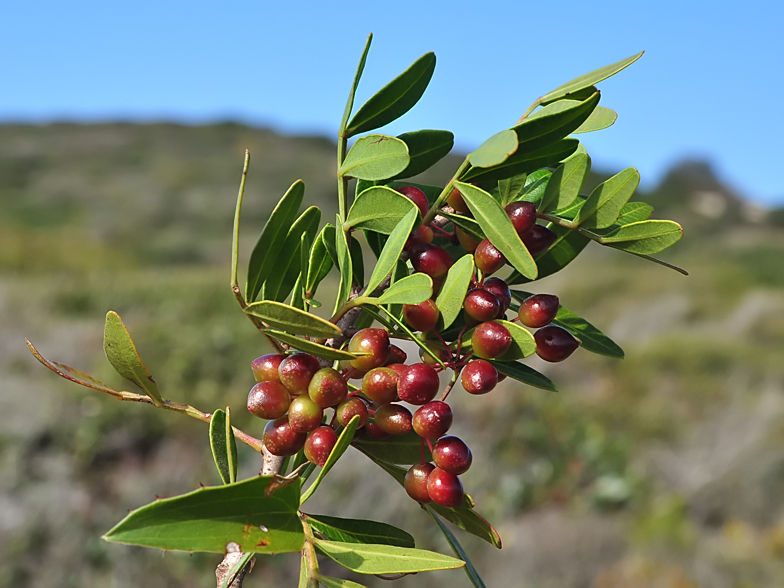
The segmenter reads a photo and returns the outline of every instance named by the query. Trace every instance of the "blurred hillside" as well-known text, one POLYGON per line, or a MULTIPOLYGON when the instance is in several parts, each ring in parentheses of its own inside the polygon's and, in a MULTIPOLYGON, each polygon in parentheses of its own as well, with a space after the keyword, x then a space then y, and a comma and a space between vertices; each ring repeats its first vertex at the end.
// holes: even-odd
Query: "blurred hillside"
MULTIPOLYGON (((102 354, 103 319, 108 309, 119 311, 166 396, 204 408, 231 405, 235 422, 258 435, 263 427, 246 416, 243 404, 252 382, 249 361, 267 351, 259 335, 237 309, 229 288, 230 232, 244 149, 253 153, 241 229, 246 256, 272 207, 295 178, 305 180, 308 203, 320 206, 326 219, 335 216, 334 145, 324 138, 282 137, 269 131, 228 124, 199 127, 115 124, 0 127, 0 566, 0 586, 209 586, 219 557, 158 552, 103 543, 99 537, 128 511, 148 501, 217 482, 202 424, 137 405, 125 405, 58 379, 30 357, 23 340, 29 337, 44 355, 121 386, 102 354)), ((611 360, 580 350, 562 366, 531 362, 559 383, 557 395, 509 382, 481 399, 455 392, 456 430, 471 446, 476 460, 463 480, 482 513, 495 523, 505 542, 501 552, 469 538, 464 542, 488 585, 533 588, 749 588, 784 586, 784 211, 760 210, 723 185, 704 162, 681 162, 650 193, 637 196, 655 206, 655 217, 681 221, 686 236, 665 258, 689 270, 689 278, 623 253, 592 245, 569 269, 535 284, 612 336, 626 350, 626 360, 611 360)), ((355 451, 346 454, 312 502, 316 513, 380 518, 413 530, 421 546, 449 551, 420 510, 355 451)), ((298 568, 294 555, 258 563, 246 586, 293 586, 298 568)), ((396 586, 468 586, 460 571, 403 578, 396 586)), ((443 183, 459 163, 456 157, 441 162, 422 182, 443 183)), ((258 456, 241 449, 242 476, 258 472, 258 456)), ((611 174, 594 171, 589 188, 611 174)))

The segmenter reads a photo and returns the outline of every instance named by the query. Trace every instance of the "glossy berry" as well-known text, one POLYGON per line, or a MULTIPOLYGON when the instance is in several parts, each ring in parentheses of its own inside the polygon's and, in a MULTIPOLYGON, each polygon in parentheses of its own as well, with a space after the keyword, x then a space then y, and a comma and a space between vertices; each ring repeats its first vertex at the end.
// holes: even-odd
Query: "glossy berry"
POLYGON ((390 350, 390 342, 388 333, 385 329, 377 328, 367 328, 356 332, 349 342, 348 349, 349 352, 359 354, 366 354, 349 361, 353 367, 366 372, 376 367, 382 366, 388 361, 390 350))
POLYGON ((437 373, 433 367, 423 363, 419 363, 408 367, 398 381, 397 389, 400 400, 416 405, 422 405, 432 400, 438 391, 440 382, 437 373))
POLYGON ((351 419, 358 414, 359 422, 357 428, 361 428, 367 423, 368 417, 368 411, 365 402, 358 397, 347 398, 336 407, 336 419, 341 426, 347 426, 351 419))
POLYGON ((446 436, 440 438, 436 443, 433 449, 433 459, 437 467, 449 473, 457 475, 462 474, 470 468, 472 461, 472 454, 469 448, 459 437, 453 436, 446 436))
POLYGON ((430 474, 436 467, 430 463, 414 464, 406 474, 404 480, 404 488, 409 496, 418 502, 425 504, 431 501, 427 488, 428 478, 430 474))
POLYGON ((451 507, 457 507, 462 503, 463 495, 463 489, 462 484, 457 475, 451 474, 437 467, 436 466, 428 476, 427 486, 428 494, 432 501, 442 506, 451 507))
POLYGON ((415 245, 420 244, 428 244, 432 243, 434 236, 433 230, 428 226, 422 225, 413 230, 404 246, 406 250, 415 245))
POLYGON ((397 189, 398 192, 404 195, 413 201, 420 211, 421 218, 425 218, 430 206, 427 197, 421 189, 413 186, 406 186, 397 189))
POLYGON ((323 408, 312 400, 306 394, 293 399, 288 412, 288 420, 293 431, 306 433, 314 430, 321 425, 323 416, 323 408))
POLYGON ((307 433, 302 433, 292 430, 285 415, 274 420, 269 421, 266 425, 263 434, 263 442, 268 451, 274 455, 281 456, 288 456, 296 454, 304 445, 307 437, 307 433))
POLYGON ((538 330, 533 334, 536 342, 536 352, 539 357, 548 362, 559 362, 564 360, 570 356, 579 346, 579 342, 567 330, 555 325, 549 325, 538 330))
POLYGON ((497 248, 487 239, 481 241, 474 252, 475 263, 477 268, 485 274, 491 274, 500 269, 506 262, 505 258, 497 248))
POLYGON ((503 279, 495 277, 492 277, 485 280, 483 284, 483 289, 493 294, 499 302, 500 308, 497 318, 503 318, 511 303, 511 293, 509 287, 503 279))
POLYGON ((309 434, 304 445, 304 453, 306 458, 312 463, 322 467, 324 466, 337 441, 337 435, 331 427, 325 425, 319 427, 309 434))
POLYGON ((475 359, 467 364, 461 373, 461 383, 466 392, 475 395, 485 394, 491 391, 497 384, 499 380, 499 375, 495 367, 487 361, 480 359, 475 359))
POLYGON ((348 387, 346 382, 342 377, 339 372, 332 368, 322 368, 314 374, 308 387, 308 396, 317 404, 324 408, 335 406, 344 400, 348 393, 348 387))
POLYGON ((475 289, 468 292, 465 298, 463 306, 467 315, 479 322, 485 322, 496 318, 501 308, 498 299, 492 293, 482 289, 475 289))
POLYGON ((374 422, 368 422, 364 428, 365 431, 369 436, 379 440, 385 440, 390 438, 392 435, 384 431, 374 422))
POLYGON ((440 312, 434 300, 428 299, 423 302, 418 304, 403 304, 403 313, 406 321, 411 328, 416 331, 427 332, 432 331, 436 326, 440 316, 440 312))
POLYGON ((459 227, 455 227, 455 233, 457 237, 459 243, 464 249, 470 253, 474 253, 479 243, 479 242, 466 232, 459 227))
POLYGON ((449 405, 442 401, 434 400, 423 405, 413 414, 412 425, 414 430, 419 436, 430 439, 436 439, 441 437, 450 429, 453 419, 453 414, 449 405))
POLYGON ((381 430, 393 435, 401 435, 410 431, 412 427, 412 416, 410 411, 404 406, 397 404, 386 404, 376 409, 374 419, 375 423, 381 430))
POLYGON ((247 407, 249 412, 258 417, 264 419, 271 420, 285 415, 288 410, 291 399, 287 389, 278 382, 270 381, 258 383, 250 390, 247 401, 247 407))
POLYGON ((510 219, 518 235, 521 237, 526 233, 534 226, 537 217, 536 212, 536 207, 532 202, 519 201, 508 204, 505 208, 505 211, 510 219))
POLYGON ((543 252, 548 249, 557 239, 557 235, 551 230, 541 225, 534 225, 521 239, 531 255, 535 255, 543 252))
POLYGON ((407 359, 407 355, 405 351, 399 347, 395 345, 391 345, 390 350, 389 357, 385 365, 386 366, 393 364, 404 364, 407 359))
POLYGON ((445 276, 453 263, 451 256, 442 247, 431 244, 421 244, 412 246, 409 250, 409 258, 415 271, 427 274, 432 278, 440 278, 445 276))
POLYGON ((296 353, 287 357, 280 363, 279 372, 280 382, 288 389, 291 394, 297 395, 307 393, 308 386, 313 376, 322 366, 314 356, 307 353, 296 353))
POLYGON ((493 359, 500 356, 508 350, 512 343, 512 339, 508 330, 504 325, 492 321, 485 322, 476 327, 472 336, 472 345, 475 356, 485 359, 493 359))
POLYGON ((559 308, 559 299, 556 295, 542 294, 536 294, 527 298, 522 302, 518 311, 518 316, 522 324, 531 328, 540 328, 550 323, 555 317, 559 308))
POLYGON ((386 404, 393 402, 397 399, 397 388, 399 375, 396 369, 388 367, 379 367, 371 370, 362 378, 362 391, 369 399, 379 404, 386 404))
MULTIPOLYGON (((409 366, 403 363, 391 363, 383 367, 387 367, 393 370, 399 377, 407 370, 409 366)), ((397 381, 395 384, 395 389, 397 386, 397 381)))
POLYGON ((272 381, 280 383, 280 379, 278 370, 280 363, 287 357, 283 354, 269 354, 257 358, 251 362, 251 368, 257 382, 272 381))
POLYGON ((471 213, 462 195, 458 189, 454 188, 450 193, 447 199, 447 204, 453 208, 457 212, 462 214, 471 213))

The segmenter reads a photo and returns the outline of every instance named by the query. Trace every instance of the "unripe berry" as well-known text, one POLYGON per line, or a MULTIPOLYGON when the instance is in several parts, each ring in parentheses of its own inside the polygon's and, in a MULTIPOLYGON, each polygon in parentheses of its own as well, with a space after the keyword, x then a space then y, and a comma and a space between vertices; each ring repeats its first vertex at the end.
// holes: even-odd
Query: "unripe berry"
POLYGON ((430 206, 427 197, 423 191, 414 186, 406 186, 397 189, 398 192, 404 195, 414 202, 420 211, 421 218, 425 218, 430 206))
POLYGON ((489 321, 481 324, 475 328, 472 337, 472 345, 475 355, 481 358, 488 359, 493 359, 500 356, 508 350, 512 342, 511 336, 507 328, 503 325, 496 322, 489 321))
POLYGON ((499 302, 500 308, 497 318, 503 318, 511 303, 511 293, 507 284, 503 279, 496 277, 492 277, 484 280, 482 288, 495 296, 499 302))
POLYGON ((411 328, 416 331, 426 332, 431 331, 436 327, 440 316, 440 312, 433 299, 428 299, 423 302, 418 304, 403 304, 403 313, 406 321, 411 328))
POLYGON ((323 467, 337 442, 337 436, 335 432, 331 427, 325 425, 317 428, 308 436, 304 446, 305 457, 313 464, 323 467))
POLYGON ((405 476, 404 483, 404 488, 409 496, 418 502, 425 504, 432 501, 428 493, 427 486, 428 478, 430 474, 436 467, 430 463, 414 464, 408 471, 405 476))
POLYGON ((308 387, 308 396, 317 404, 324 408, 335 406, 341 402, 346 398, 348 391, 348 387, 346 382, 338 372, 332 368, 322 368, 315 373, 308 387))
POLYGON ((423 405, 414 413, 412 421, 413 428, 419 436, 430 439, 436 439, 444 435, 449 429, 453 420, 453 414, 449 405, 442 401, 434 400, 423 405))
POLYGON ((437 467, 435 467, 429 475, 427 485, 428 494, 432 501, 442 506, 451 507, 456 507, 461 505, 463 498, 463 487, 457 475, 451 474, 437 467))
POLYGON ((434 368, 423 363, 419 363, 408 367, 398 381, 397 389, 400 400, 416 405, 422 405, 432 400, 438 391, 440 382, 437 373, 434 368))
POLYGON ((497 384, 499 380, 499 376, 495 367, 487 361, 480 359, 475 359, 466 365, 461 374, 461 383, 464 389, 469 393, 475 395, 480 395, 490 392, 497 384))
POLYGON ((256 382, 273 381, 280 383, 280 379, 278 371, 280 363, 287 357, 283 354, 268 354, 257 358, 252 361, 251 366, 256 382))
POLYGON ((533 334, 536 342, 536 352, 539 357, 548 362, 559 362, 564 360, 570 356, 579 346, 579 342, 567 330, 555 325, 549 325, 538 330, 533 334))
POLYGON ((455 233, 457 236, 459 244, 467 251, 470 253, 474 253, 479 243, 479 242, 466 232, 459 227, 455 227, 455 233))
POLYGON ((453 263, 451 256, 442 248, 436 245, 430 244, 420 244, 412 246, 409 250, 409 258, 415 271, 427 274, 432 278, 440 278, 445 276, 453 263))
POLYGON ((470 213, 470 210, 464 200, 463 196, 457 188, 454 188, 450 193, 448 197, 446 203, 459 213, 463 214, 470 213))
POLYGON ((556 241, 557 235, 551 230, 544 226, 535 224, 521 239, 531 255, 536 255, 545 251, 556 241))
POLYGON ((382 367, 371 369, 363 378, 362 383, 362 391, 369 399, 379 404, 387 404, 397 399, 397 388, 399 377, 398 373, 394 368, 382 367))
POLYGON ((352 367, 366 372, 376 367, 382 366, 388 360, 390 351, 390 345, 389 334, 385 329, 377 328, 366 328, 356 332, 349 342, 348 351, 360 355, 357 359, 350 360, 352 367))
POLYGON ((288 421, 293 431, 306 433, 314 430, 321 425, 323 416, 323 408, 312 400, 307 395, 302 395, 292 400, 288 413, 288 421))
POLYGON ((307 433, 302 433, 292 430, 286 416, 282 416, 277 419, 269 421, 266 425, 262 437, 264 445, 271 454, 278 456, 288 456, 296 454, 304 445, 307 437, 307 433))
POLYGON ((473 289, 467 293, 464 302, 464 308, 467 315, 479 322, 485 322, 496 318, 501 308, 498 300, 492 293, 482 289, 473 289))
POLYGON ((308 386, 313 376, 322 367, 314 356, 307 353, 296 353, 287 357, 280 363, 279 372, 280 382, 288 389, 291 394, 297 395, 307 393, 308 386))
POLYGON ((432 243, 434 236, 433 230, 428 225, 422 225, 413 230, 404 246, 406 250, 415 245, 420 244, 428 244, 432 243))
POLYGON ((375 424, 382 430, 392 435, 401 435, 410 431, 412 427, 412 416, 410 411, 404 406, 397 404, 386 404, 376 409, 374 417, 375 424))
POLYGON ((343 401, 336 408, 336 417, 339 424, 345 427, 355 415, 359 415, 359 422, 357 428, 361 428, 367 423, 368 417, 368 411, 365 402, 358 397, 354 396, 343 401))
POLYGON ((559 299, 556 295, 542 294, 535 294, 525 299, 521 304, 518 311, 518 316, 522 324, 531 328, 540 328, 550 323, 555 317, 559 308, 559 299))
POLYGON ((437 467, 449 473, 457 475, 462 474, 470 468, 472 461, 472 454, 469 448, 459 437, 453 436, 446 436, 439 439, 436 443, 433 449, 433 459, 437 467))
POLYGON ((524 201, 517 201, 509 204, 504 208, 511 221, 518 235, 521 237, 533 227, 536 221, 537 216, 536 211, 536 207, 533 203, 524 201))
POLYGON ((477 247, 474 253, 476 267, 485 274, 491 274, 500 269, 506 262, 505 258, 497 248, 486 238, 477 247))
MULTIPOLYGON (((439 342, 427 341, 428 348, 432 351, 445 363, 450 361, 452 355, 449 349, 439 342)), ((419 355, 422 362, 431 366, 439 365, 437 361, 429 354, 420 348, 419 355)))
POLYGON ((289 394, 285 387, 278 382, 269 381, 258 383, 250 390, 247 401, 247 407, 249 412, 258 417, 264 419, 271 420, 285 415, 288 410, 291 399, 289 394))

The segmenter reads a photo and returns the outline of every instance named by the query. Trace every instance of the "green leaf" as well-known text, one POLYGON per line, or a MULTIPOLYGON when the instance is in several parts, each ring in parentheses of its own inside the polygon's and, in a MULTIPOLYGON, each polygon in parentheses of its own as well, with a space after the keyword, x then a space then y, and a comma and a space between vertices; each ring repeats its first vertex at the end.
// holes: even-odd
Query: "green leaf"
POLYGON ((505 179, 524 173, 530 173, 544 167, 553 166, 575 152, 579 145, 579 140, 571 138, 566 138, 535 151, 525 151, 519 150, 500 165, 489 168, 471 168, 462 176, 461 181, 467 181, 486 182, 505 179))
POLYGON ((561 306, 558 311, 553 323, 566 329, 580 341, 582 348, 595 353, 616 358, 624 358, 624 353, 621 347, 617 345, 614 341, 587 321, 565 307, 561 306))
POLYGON ((164 402, 154 379, 142 360, 120 316, 115 311, 109 311, 106 316, 104 335, 104 351, 110 363, 119 374, 149 396, 158 407, 164 402))
POLYGON ((236 442, 230 420, 230 411, 228 407, 226 411, 218 409, 213 412, 210 422, 209 435, 212 454, 220 476, 224 484, 236 483, 237 465, 237 451, 236 442))
POLYGON ((360 419, 359 415, 355 415, 349 422, 343 430, 337 440, 324 465, 321 469, 316 479, 306 491, 302 495, 300 501, 300 505, 305 503, 316 490, 324 478, 343 454, 348 448, 352 440, 360 419))
POLYGON ((385 244, 387 239, 387 236, 373 231, 363 230, 363 233, 370 248, 376 258, 378 259, 385 244))
POLYGON ((450 131, 434 130, 420 130, 399 135, 398 138, 406 143, 410 158, 408 166, 394 178, 408 178, 419 174, 427 170, 444 157, 452 150, 454 143, 454 135, 450 131))
MULTIPOLYGON (((556 233, 556 240, 548 250, 537 255, 535 259, 539 270, 538 279, 542 279, 559 271, 573 260, 590 243, 591 239, 575 230, 550 223, 547 227, 556 233)), ((515 273, 506 280, 508 285, 520 284, 532 281, 516 273, 515 273)))
POLYGON ((526 184, 527 174, 521 174, 510 178, 499 180, 498 184, 499 194, 501 201, 501 205, 505 207, 510 203, 516 200, 521 194, 526 184))
MULTIPOLYGON (((407 263, 401 259, 397 262, 393 271, 390 277, 390 286, 392 286, 399 281, 408 277, 409 273, 407 263)), ((383 308, 387 314, 391 315, 398 319, 402 319, 403 315, 403 304, 388 304, 383 306, 383 308)), ((377 317, 378 320, 381 320, 377 317)))
POLYGON ((681 239, 683 234, 681 226, 673 221, 663 220, 646 220, 625 225, 613 232, 600 238, 599 242, 617 249, 637 254, 646 255, 654 254, 667 248, 681 239))
POLYGON ((411 548, 415 547, 415 540, 410 534, 403 530, 388 524, 369 520, 339 518, 325 515, 314 515, 306 514, 305 519, 315 531, 319 532, 325 539, 347 543, 380 544, 411 548))
POLYGON ((474 258, 472 254, 466 254, 454 263, 450 269, 439 293, 436 299, 436 305, 439 309, 443 326, 442 330, 448 328, 461 313, 466 294, 474 271, 474 258))
POLYGON ((459 190, 472 213, 491 243, 499 250, 513 267, 522 274, 532 279, 536 278, 538 270, 534 261, 527 249, 523 244, 507 214, 498 202, 486 192, 470 184, 456 182, 456 186, 459 190))
POLYGON ((556 384, 545 375, 530 367, 520 362, 505 362, 489 360, 491 364, 495 366, 498 372, 528 385, 545 390, 556 392, 558 391, 556 384))
POLYGON ((298 179, 286 192, 270 215, 251 254, 248 267, 245 302, 253 302, 261 290, 263 284, 276 268, 277 260, 283 246, 284 241, 300 207, 304 196, 304 183, 298 179))
MULTIPOLYGON (((369 457, 392 464, 403 464, 407 465, 419 463, 422 457, 422 438, 412 431, 403 435, 394 436, 385 440, 380 440, 367 435, 361 437, 353 441, 353 446, 369 457)), ((432 457, 429 447, 425 443, 424 448, 424 461, 431 461, 432 457)))
POLYGON ((439 214, 449 219, 455 225, 470 235, 470 236, 479 241, 484 240, 486 237, 480 225, 472 218, 453 213, 447 213, 440 210, 439 214))
POLYGON ((382 295, 375 299, 376 304, 418 304, 425 301, 432 296, 432 289, 433 285, 431 277, 423 273, 415 273, 396 282, 387 289, 382 295))
POLYGON ((596 107, 600 98, 600 92, 596 92, 581 102, 569 101, 559 101, 534 112, 512 129, 516 132, 520 145, 518 151, 533 151, 541 149, 546 146, 567 136, 585 122, 596 107))
POLYGON ((367 180, 381 180, 393 177, 404 170, 409 165, 410 159, 407 144, 398 138, 377 134, 360 137, 350 149, 338 171, 339 177, 350 177, 367 180))
POLYGON ((532 333, 525 328, 516 323, 504 320, 493 321, 504 326, 507 328, 512 338, 512 342, 510 348, 503 354, 497 357, 497 361, 506 362, 527 357, 535 353, 536 347, 535 340, 532 333))
MULTIPOLYGON (((351 290, 353 281, 353 270, 349 247, 346 233, 342 230, 336 228, 335 241, 338 265, 341 277, 333 314, 337 313, 340 308, 347 302, 351 294, 351 290)), ((340 214, 336 215, 336 227, 340 227, 340 214)))
POLYGON ((380 90, 365 103, 354 116, 348 126, 346 136, 351 136, 386 125, 400 117, 413 107, 419 100, 428 86, 434 70, 436 61, 435 54, 431 52, 425 54, 416 61, 405 71, 380 90))
POLYGON ((538 211, 545 212, 552 209, 560 209, 566 207, 576 200, 591 168, 591 159, 587 154, 577 153, 570 157, 553 172, 548 183, 541 201, 538 206, 538 211))
POLYGON ((617 119, 617 113, 610 109, 598 105, 585 122, 582 123, 572 134, 577 134, 598 131, 612 126, 617 119))
POLYGON ((633 63, 642 56, 644 51, 613 64, 598 69, 574 79, 560 86, 554 90, 544 95, 540 99, 540 104, 547 104, 553 101, 558 100, 587 88, 617 73, 633 63))
POLYGON ((324 586, 324 588, 365 588, 364 586, 355 582, 348 580, 324 576, 323 575, 318 578, 319 584, 324 586))
POLYGON ((403 218, 412 210, 418 210, 413 201, 394 190, 385 186, 374 186, 364 191, 356 198, 349 211, 344 229, 352 227, 359 229, 365 229, 389 235, 403 218))
POLYGON ((540 201, 543 196, 552 174, 551 170, 541 169, 527 175, 526 182, 521 194, 515 199, 521 201, 527 201, 536 204, 540 201))
POLYGON ((465 565, 463 561, 431 551, 385 545, 346 543, 316 539, 314 543, 319 551, 344 567, 358 573, 367 574, 380 574, 413 573, 427 571, 459 568, 465 565))
POLYGON ((308 564, 308 560, 304 553, 300 558, 300 573, 298 585, 298 588, 308 588, 313 585, 312 579, 310 575, 310 570, 308 564))
POLYGON ((274 301, 261 301, 248 305, 245 310, 246 313, 259 318, 273 328, 283 330, 289 333, 320 337, 335 337, 342 334, 339 328, 333 324, 321 318, 290 306, 286 304, 274 301))
POLYGON ((353 281, 354 285, 361 288, 364 284, 364 260, 361 245, 357 239, 352 234, 350 241, 350 254, 352 265, 353 281))
POLYGON ((599 185, 595 188, 580 210, 573 222, 575 226, 581 226, 588 229, 593 228, 605 228, 611 226, 617 219, 622 209, 631 197, 638 185, 640 180, 639 172, 633 168, 627 168, 599 185))
POLYGON ((275 269, 263 284, 262 297, 265 300, 283 301, 290 293, 301 271, 301 242, 304 234, 310 242, 315 238, 321 218, 321 212, 317 206, 311 206, 292 224, 286 237, 276 263, 275 269))
POLYGON ((477 588, 487 588, 466 553, 464 549, 455 536, 443 522, 429 505, 425 505, 425 509, 431 516, 439 527, 456 556, 466 563, 464 569, 473 585, 477 588))
POLYGON ((334 241, 334 226, 329 224, 324 227, 319 235, 314 241, 310 253, 308 262, 307 277, 305 285, 305 290, 310 296, 314 295, 319 284, 326 276, 333 266, 332 260, 328 252, 327 244, 326 243, 328 228, 332 228, 333 243, 334 241))
POLYGON ((347 102, 340 126, 339 136, 344 137, 348 136, 345 132, 353 106, 355 94, 366 63, 367 56, 370 48, 373 36, 371 32, 368 37, 365 47, 363 51, 347 102))
POLYGON ((228 542, 236 542, 243 552, 270 553, 297 552, 302 548, 304 535, 298 514, 300 484, 296 481, 287 485, 279 485, 272 476, 260 476, 242 482, 216 487, 207 487, 177 497, 159 500, 133 511, 103 537, 107 541, 152 547, 167 550, 202 551, 224 553, 228 542))
POLYGON ((332 348, 283 332, 272 329, 264 329, 263 332, 282 342, 287 344, 295 349, 309 353, 318 357, 335 360, 346 360, 355 359, 357 356, 346 351, 332 348))
POLYGON ((403 250, 405 244, 411 232, 418 217, 417 209, 411 209, 406 215, 398 224, 392 232, 382 249, 368 283, 366 292, 370 295, 378 287, 394 268, 403 250))
POLYGON ((517 150, 518 146, 517 134, 512 130, 508 129, 491 136, 473 152, 468 157, 469 163, 473 166, 486 168, 502 163, 517 150))

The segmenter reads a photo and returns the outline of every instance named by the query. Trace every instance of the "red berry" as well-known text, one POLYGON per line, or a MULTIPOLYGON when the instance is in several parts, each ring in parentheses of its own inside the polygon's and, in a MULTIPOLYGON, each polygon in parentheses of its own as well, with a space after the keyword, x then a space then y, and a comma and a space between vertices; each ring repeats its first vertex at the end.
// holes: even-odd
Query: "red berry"
POLYGON ((436 467, 430 463, 414 464, 408 471, 405 476, 404 485, 406 491, 410 497, 419 502, 425 504, 431 502, 427 487, 428 479, 429 475, 436 467))
POLYGON ((424 218, 429 210, 430 206, 427 197, 423 191, 416 187, 412 186, 407 186, 397 189, 397 191, 412 200, 419 210, 422 218, 424 218))
POLYGON ((337 441, 337 436, 335 432, 331 427, 325 425, 317 428, 308 436, 304 446, 304 452, 306 457, 310 462, 322 467, 324 466, 337 441))
POLYGON ((400 400, 416 405, 422 405, 432 400, 438 391, 440 382, 437 373, 433 367, 423 363, 419 363, 408 367, 398 381, 397 389, 400 400))
POLYGON ((432 243, 434 236, 433 230, 428 226, 422 225, 413 230, 404 246, 406 250, 415 245, 420 244, 427 244, 432 243))
POLYGON ((374 422, 369 422, 365 425, 364 429, 368 435, 376 439, 383 440, 389 439, 391 436, 390 434, 384 431, 374 422))
POLYGON ((493 359, 500 356, 508 350, 512 342, 511 336, 507 328, 503 325, 496 322, 489 321, 481 324, 475 328, 472 337, 472 346, 475 355, 481 358, 488 359, 493 359))
POLYGON ((518 311, 518 316, 521 323, 528 327, 535 328, 540 328, 550 323, 555 317, 559 308, 559 299, 556 295, 542 294, 536 294, 527 298, 522 302, 518 311))
POLYGON ((440 505, 448 507, 457 507, 462 503, 463 497, 463 487, 457 475, 451 474, 437 467, 435 467, 429 475, 427 485, 428 494, 432 501, 440 505))
POLYGON ((287 357, 280 363, 279 370, 280 382, 288 389, 291 394, 297 395, 302 394, 307 392, 308 386, 313 376, 322 367, 314 356, 307 353, 296 353, 287 357))
POLYGON ((280 363, 287 357, 283 354, 269 354, 257 358, 251 362, 251 366, 256 382, 273 381, 280 383, 280 379, 278 370, 280 363))
POLYGON ((395 345, 391 345, 389 357, 385 365, 387 367, 392 364, 403 364, 407 361, 407 356, 406 352, 399 347, 395 345))
POLYGON ((288 456, 296 454, 303 447, 307 437, 307 433, 302 433, 292 430, 286 416, 282 416, 277 419, 269 421, 266 425, 262 437, 264 445, 273 455, 282 456, 288 456))
POLYGON ((332 368, 323 368, 315 373, 308 386, 308 396, 317 404, 324 408, 335 406, 344 400, 348 393, 348 387, 346 382, 342 377, 339 372, 332 368))
MULTIPOLYGON (((393 370, 399 377, 407 370, 409 366, 402 363, 392 363, 383 367, 387 367, 393 370)), ((397 382, 395 382, 395 389, 397 386, 397 382)))
POLYGON ((485 322, 496 318, 501 308, 498 299, 492 293, 482 289, 475 289, 468 292, 464 301, 464 308, 467 315, 479 322, 485 322))
POLYGON ((480 395, 490 392, 497 384, 499 380, 499 376, 495 367, 487 361, 480 359, 475 359, 466 365, 461 374, 461 383, 464 389, 469 393, 475 395, 480 395))
POLYGON ((453 263, 451 256, 444 249, 439 246, 431 244, 419 244, 412 246, 409 250, 409 258, 415 271, 427 274, 432 278, 440 278, 445 276, 453 263))
POLYGON ((374 417, 375 424, 382 430, 392 435, 401 435, 410 431, 412 427, 412 416, 410 411, 404 406, 397 404, 386 404, 376 409, 374 417))
POLYGON ((323 408, 305 395, 294 398, 289 408, 288 415, 289 424, 293 431, 306 433, 314 430, 321 425, 323 416, 323 408))
POLYGON ((367 423, 368 417, 368 412, 367 407, 364 401, 358 397, 354 396, 343 401, 336 408, 336 417, 339 424, 345 427, 355 415, 359 415, 359 422, 357 428, 361 428, 367 423))
POLYGON ((531 255, 536 255, 545 251, 556 241, 557 235, 551 230, 541 225, 535 224, 521 239, 531 255))
POLYGON ((440 317, 440 312, 434 300, 428 299, 423 302, 418 304, 403 304, 403 313, 406 321, 413 330, 424 332, 432 331, 436 326, 440 317))
POLYGON ((549 325, 538 330, 533 334, 536 342, 536 352, 539 357, 548 362, 559 362, 564 360, 570 356, 579 346, 579 342, 567 330, 555 325, 549 325))
POLYGON ((446 436, 439 439, 434 446, 432 454, 436 466, 449 473, 457 475, 462 474, 470 468, 472 461, 472 454, 469 448, 459 437, 453 436, 446 436))
POLYGON ((287 413, 291 399, 287 390, 282 384, 273 381, 259 382, 250 390, 247 401, 247 407, 249 412, 260 418, 269 420, 279 418, 287 413))
POLYGON ((521 237, 534 226, 537 217, 536 212, 536 207, 533 203, 524 201, 517 201, 509 204, 504 208, 511 221, 517 233, 521 237))
POLYGON ((350 360, 352 367, 364 371, 368 371, 376 367, 382 366, 388 361, 390 350, 390 345, 389 334, 385 329, 377 328, 367 328, 356 332, 349 342, 348 351, 360 355, 357 359, 350 360))
POLYGON ((442 401, 434 400, 423 405, 413 414, 412 425, 414 430, 419 436, 430 439, 436 439, 444 435, 449 429, 453 420, 453 414, 449 405, 442 401))
POLYGON ((477 247, 474 253, 476 267, 485 274, 491 274, 500 269, 506 262, 505 258, 497 248, 486 238, 477 247))
POLYGON ((483 289, 493 294, 499 302, 500 308, 497 318, 503 318, 511 303, 511 293, 509 287, 503 279, 496 277, 492 277, 484 280, 483 289))
POLYGON ((371 370, 362 378, 362 392, 371 400, 380 404, 386 404, 393 402, 397 399, 397 387, 399 378, 399 374, 394 368, 384 367, 379 367, 371 370))

